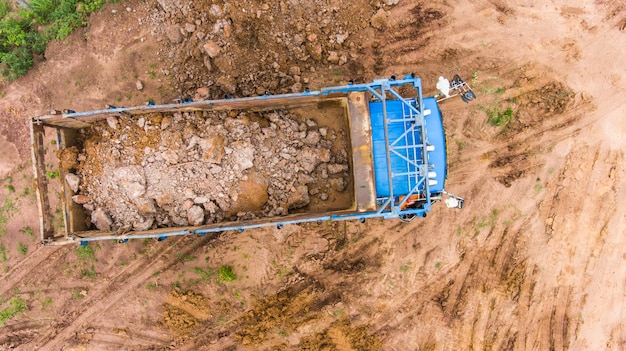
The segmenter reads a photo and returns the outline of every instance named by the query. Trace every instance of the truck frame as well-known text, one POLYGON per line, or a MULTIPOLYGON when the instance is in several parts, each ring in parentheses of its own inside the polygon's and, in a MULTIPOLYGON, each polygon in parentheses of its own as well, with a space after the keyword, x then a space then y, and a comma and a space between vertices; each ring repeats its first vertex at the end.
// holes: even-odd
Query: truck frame
POLYGON ((286 225, 299 223, 350 220, 364 221, 371 218, 398 218, 404 221, 426 216, 434 204, 448 194, 444 189, 447 176, 446 143, 441 113, 435 97, 423 97, 421 79, 410 74, 401 79, 378 79, 366 84, 350 84, 299 93, 200 101, 180 100, 173 104, 117 107, 85 112, 65 111, 31 118, 30 122, 33 162, 40 216, 41 240, 44 245, 59 245, 77 243, 84 245, 97 240, 116 240, 123 243, 130 239, 153 238, 160 240, 179 235, 201 235, 229 230, 241 231, 266 226, 281 228, 286 225), (354 195, 352 206, 344 210, 309 213, 297 213, 284 216, 250 220, 225 222, 197 226, 160 228, 145 231, 109 232, 90 230, 85 226, 85 210, 71 200, 72 194, 64 180, 65 173, 61 168, 60 178, 63 190, 62 205, 64 227, 62 233, 55 233, 52 222, 44 156, 44 127, 54 128, 59 149, 76 145, 78 130, 89 127, 92 122, 115 116, 121 118, 145 113, 226 110, 248 110, 264 111, 280 108, 319 106, 330 101, 344 108, 349 127, 350 168, 354 195), (398 91, 401 86, 404 91, 408 88, 416 95, 406 97, 398 91))

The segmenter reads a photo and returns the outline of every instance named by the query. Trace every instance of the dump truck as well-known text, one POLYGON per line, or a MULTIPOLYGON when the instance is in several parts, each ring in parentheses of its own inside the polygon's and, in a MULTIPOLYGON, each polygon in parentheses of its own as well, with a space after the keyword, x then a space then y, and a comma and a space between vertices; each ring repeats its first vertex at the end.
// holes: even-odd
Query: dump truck
MULTIPOLYGON (((44 245, 86 244, 98 240, 116 240, 120 242, 141 238, 163 239, 181 235, 201 235, 229 230, 241 231, 264 226, 282 227, 289 224, 351 220, 365 221, 372 218, 397 219, 407 222, 427 214, 436 202, 444 200, 448 207, 462 208, 464 200, 445 191, 447 174, 446 142, 441 113, 436 97, 423 97, 421 80, 411 74, 401 78, 378 79, 366 84, 350 84, 299 93, 213 100, 178 99, 174 103, 124 107, 108 106, 104 109, 84 112, 65 110, 31 118, 32 153, 40 215, 41 240, 44 245), (46 131, 54 133, 59 161, 60 199, 56 212, 52 210, 50 166, 44 141, 46 131)), ((455 77, 453 89, 464 88, 455 77)))

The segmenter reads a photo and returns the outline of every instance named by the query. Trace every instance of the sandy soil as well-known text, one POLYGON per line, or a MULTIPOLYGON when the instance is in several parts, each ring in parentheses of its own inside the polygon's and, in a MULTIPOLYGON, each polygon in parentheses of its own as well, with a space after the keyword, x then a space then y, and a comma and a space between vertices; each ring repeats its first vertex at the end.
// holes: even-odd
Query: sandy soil
MULTIPOLYGON (((624 157, 626 66, 624 49, 626 7, 618 1, 589 2, 461 0, 453 3, 402 1, 379 12, 375 4, 364 2, 358 13, 347 12, 344 2, 316 1, 293 14, 307 23, 299 23, 276 8, 253 2, 225 1, 248 6, 249 14, 234 13, 207 39, 221 45, 223 58, 247 52, 252 59, 271 35, 263 10, 282 20, 276 28, 282 40, 296 34, 324 36, 321 60, 301 61, 293 46, 267 45, 270 52, 286 55, 256 66, 246 61, 210 63, 212 70, 197 79, 192 79, 207 63, 192 47, 189 34, 175 45, 162 30, 175 24, 183 28, 195 11, 182 5, 180 14, 168 15, 154 2, 111 4, 93 18, 90 27, 51 47, 42 62, 27 76, 2 88, 0 111, 0 195, 6 234, 1 234, 0 310, 8 308, 13 297, 24 299, 26 309, 7 320, 0 330, 0 349, 87 350, 151 349, 216 350, 617 350, 626 349, 625 306, 626 278, 626 214, 620 200, 626 196, 624 157), (438 205, 426 219, 408 224, 392 221, 351 222, 222 233, 216 236, 171 238, 163 242, 135 241, 123 245, 105 242, 82 249, 75 247, 38 247, 26 227, 38 233, 37 208, 33 200, 26 118, 52 108, 95 109, 106 103, 140 104, 153 97, 158 103, 205 87, 215 97, 227 91, 240 96, 249 79, 235 73, 237 67, 261 70, 252 80, 266 79, 268 90, 299 89, 295 76, 312 87, 416 71, 424 80, 425 91, 433 94, 437 76, 460 73, 475 90, 479 98, 469 106, 456 99, 443 103, 449 155, 448 190, 467 198, 465 209, 452 211, 438 205), (488 110, 514 110, 513 121, 503 128, 487 124, 488 110), (326 15, 338 17, 327 28, 305 27, 326 15), (170 64, 185 62, 191 67, 183 73, 173 71, 170 64), (350 31, 344 45, 337 44, 336 35, 350 31), (232 40, 227 40, 224 24, 233 24, 232 40), (306 73, 288 72, 295 63, 306 73), (136 79, 144 82, 144 90, 135 90, 136 79), (165 58, 179 46, 179 54, 165 58), (232 77, 214 84, 220 76, 232 77), (246 24, 237 32, 237 21, 246 24)), ((198 18, 200 27, 213 25, 218 19, 198 18)))

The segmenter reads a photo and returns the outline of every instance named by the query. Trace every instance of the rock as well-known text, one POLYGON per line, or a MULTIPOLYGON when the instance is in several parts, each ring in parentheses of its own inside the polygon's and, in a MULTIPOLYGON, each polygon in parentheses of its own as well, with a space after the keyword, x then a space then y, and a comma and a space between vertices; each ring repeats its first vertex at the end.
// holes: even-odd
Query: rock
POLYGON ((145 186, 139 183, 135 182, 120 182, 118 185, 125 194, 131 199, 135 199, 141 196, 145 193, 145 186))
POLYGON ((300 185, 295 188, 295 192, 293 192, 289 195, 288 202, 288 209, 296 209, 304 207, 310 203, 309 191, 307 185, 300 185))
POLYGON ((329 183, 332 189, 336 190, 334 191, 342 192, 344 191, 347 185, 346 181, 342 178, 333 178, 329 180, 329 183))
POLYGON ((335 51, 330 51, 327 60, 331 63, 338 63, 339 61, 339 56, 337 52, 335 51))
POLYGON ((220 5, 214 4, 210 6, 209 13, 209 14, 215 18, 218 18, 222 16, 223 14, 222 8, 220 5))
POLYGON ((119 190, 131 199, 137 198, 141 196, 145 193, 145 179, 142 166, 124 166, 116 168, 113 172, 113 176, 117 183, 119 190))
POLYGON ((336 42, 341 45, 341 43, 342 45, 347 38, 348 36, 348 34, 337 34, 336 37, 336 42))
POLYGON ((126 11, 128 12, 132 12, 132 8, 128 7, 126 7, 126 11))
POLYGON ((385 29, 387 26, 387 20, 388 20, 386 11, 382 8, 377 11, 375 15, 371 18, 370 23, 372 27, 381 30, 385 29))
POLYGON ((190 199, 188 199, 183 202, 182 209, 186 211, 193 207, 194 205, 194 201, 190 199))
POLYGON ((316 146, 319 142, 321 138, 320 133, 317 131, 309 131, 307 134, 306 138, 302 140, 304 144, 311 146, 316 146))
POLYGON ((181 27, 177 26, 174 25, 172 26, 167 27, 165 33, 167 37, 172 44, 178 44, 182 42, 184 38, 184 37, 181 31, 181 27))
POLYGON ((317 44, 319 45, 307 45, 307 52, 311 57, 312 59, 316 61, 320 61, 322 58, 322 53, 323 51, 321 45, 317 44))
POLYGON ((223 26, 224 35, 226 38, 230 38, 232 34, 232 27, 230 23, 228 23, 223 26))
POLYGON ((203 204, 208 202, 209 200, 208 198, 204 197, 195 197, 193 200, 194 203, 197 204, 203 204))
POLYGON ((146 218, 145 219, 144 217, 142 221, 137 221, 133 223, 133 226, 134 230, 139 231, 145 231, 151 229, 154 223, 154 217, 150 216, 146 218))
POLYGON ((210 163, 217 164, 221 164, 223 158, 225 154, 224 143, 224 138, 220 134, 215 136, 199 139, 197 143, 203 151, 202 156, 202 160, 210 163))
POLYGON ((174 200, 173 196, 172 195, 168 193, 163 193, 165 194, 160 194, 154 198, 157 204, 159 207, 163 207, 166 205, 172 204, 174 200))
POLYGON ((390 6, 397 5, 399 1, 400 0, 383 0, 383 2, 385 5, 390 6))
POLYGON ((176 151, 169 149, 165 151, 164 150, 161 154, 161 158, 162 156, 163 160, 170 164, 177 164, 179 159, 178 153, 176 151))
POLYGON ((214 41, 211 40, 204 44, 203 48, 206 53, 207 53, 209 57, 214 58, 216 57, 220 54, 221 50, 220 46, 214 41))
POLYGON ((209 97, 209 92, 207 88, 201 87, 202 88, 198 88, 196 91, 198 95, 201 99, 205 99, 209 97))
POLYGON ((139 80, 137 80, 136 83, 136 89, 140 91, 143 90, 144 86, 142 82, 139 80))
POLYGON ((313 42, 317 40, 317 35, 314 33, 312 33, 307 36, 307 40, 310 42, 313 42))
POLYGON ((78 192, 79 189, 80 179, 77 175, 72 173, 68 173, 65 177, 65 181, 72 191, 74 193, 78 192))
POLYGON ((313 172, 317 166, 320 162, 320 157, 319 153, 315 149, 308 147, 304 147, 301 151, 299 155, 299 163, 302 168, 309 173, 313 172))
POLYGON ((195 25, 188 23, 186 23, 185 26, 185 31, 187 31, 189 33, 193 33, 195 31, 196 27, 195 25))
POLYGON ((73 201, 78 204, 86 204, 90 202, 91 200, 88 196, 82 195, 76 195, 72 196, 72 198, 73 201))
POLYGON ((293 66, 289 68, 289 74, 292 76, 300 75, 301 73, 301 71, 299 67, 297 66, 293 66))
POLYGON ((215 83, 225 92, 230 94, 234 94, 236 91, 236 87, 232 80, 229 76, 222 75, 217 79, 215 83))
POLYGON ((194 205, 187 210, 187 219, 190 225, 195 226, 201 225, 203 223, 204 219, 204 212, 202 208, 198 206, 194 205))
POLYGON ((108 125, 111 129, 115 130, 117 129, 117 125, 118 121, 116 117, 107 117, 106 120, 108 125))
POLYGON ((231 156, 233 162, 239 169, 241 171, 248 169, 254 166, 253 159, 254 161, 254 149, 248 145, 244 147, 240 147, 236 148, 231 156))
POLYGON ((137 126, 140 128, 144 128, 146 121, 146 119, 142 117, 137 120, 137 126))
POLYGON ((92 223, 96 226, 97 229, 104 231, 111 231, 111 227, 113 223, 112 219, 110 218, 108 214, 106 214, 102 208, 96 208, 96 210, 92 212, 91 219, 92 223))
POLYGON ((340 172, 349 170, 348 169, 348 166, 344 164, 328 164, 327 168, 329 173, 332 174, 340 173, 340 172))
POLYGON ((157 212, 155 211, 157 210, 153 199, 141 197, 140 198, 136 198, 133 202, 137 207, 138 212, 141 214, 149 214, 157 212))
POLYGON ((328 132, 328 128, 324 127, 320 128, 319 127, 319 132, 322 137, 326 137, 328 132))
POLYGON ((325 193, 321 193, 319 197, 320 197, 320 200, 325 201, 328 199, 328 194, 324 192, 325 193))
POLYGON ((294 83, 291 87, 291 88, 292 93, 297 93, 302 91, 302 84, 300 83, 294 83))
POLYGON ((320 161, 325 163, 330 161, 331 155, 330 150, 326 149, 323 149, 319 151, 319 159, 320 161))
POLYGON ((161 130, 164 130, 171 125, 172 121, 172 119, 171 118, 166 116, 167 117, 163 117, 163 119, 161 121, 161 130))

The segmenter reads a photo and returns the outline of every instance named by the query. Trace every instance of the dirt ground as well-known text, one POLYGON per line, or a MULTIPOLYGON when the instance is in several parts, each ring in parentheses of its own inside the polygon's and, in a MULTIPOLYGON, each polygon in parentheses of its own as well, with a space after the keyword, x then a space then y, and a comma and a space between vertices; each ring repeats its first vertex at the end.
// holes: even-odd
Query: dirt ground
MULTIPOLYGON (((86 350, 626 350, 626 235, 626 213, 620 199, 626 197, 625 150, 626 117, 626 55, 622 44, 626 36, 626 7, 619 1, 498 1, 494 0, 349 2, 320 0, 268 2, 237 0, 214 1, 200 7, 178 0, 110 3, 93 17, 90 26, 49 47, 32 73, 1 88, 0 114, 0 317, 6 320, 0 328, 0 350, 86 350), (459 99, 441 103, 448 140, 448 190, 467 199, 464 210, 449 210, 439 203, 427 218, 407 225, 394 220, 291 226, 225 233, 203 237, 177 237, 162 241, 102 242, 85 247, 41 247, 36 244, 39 225, 33 191, 27 118, 55 109, 92 110, 107 103, 128 106, 192 95, 218 97, 293 91, 412 72, 423 78, 425 94, 434 94, 437 77, 459 73, 474 89, 478 98, 468 106, 459 99), (512 118, 502 126, 491 126, 487 117, 511 108, 512 118)), ((49 153, 56 149, 50 134, 49 153)))

